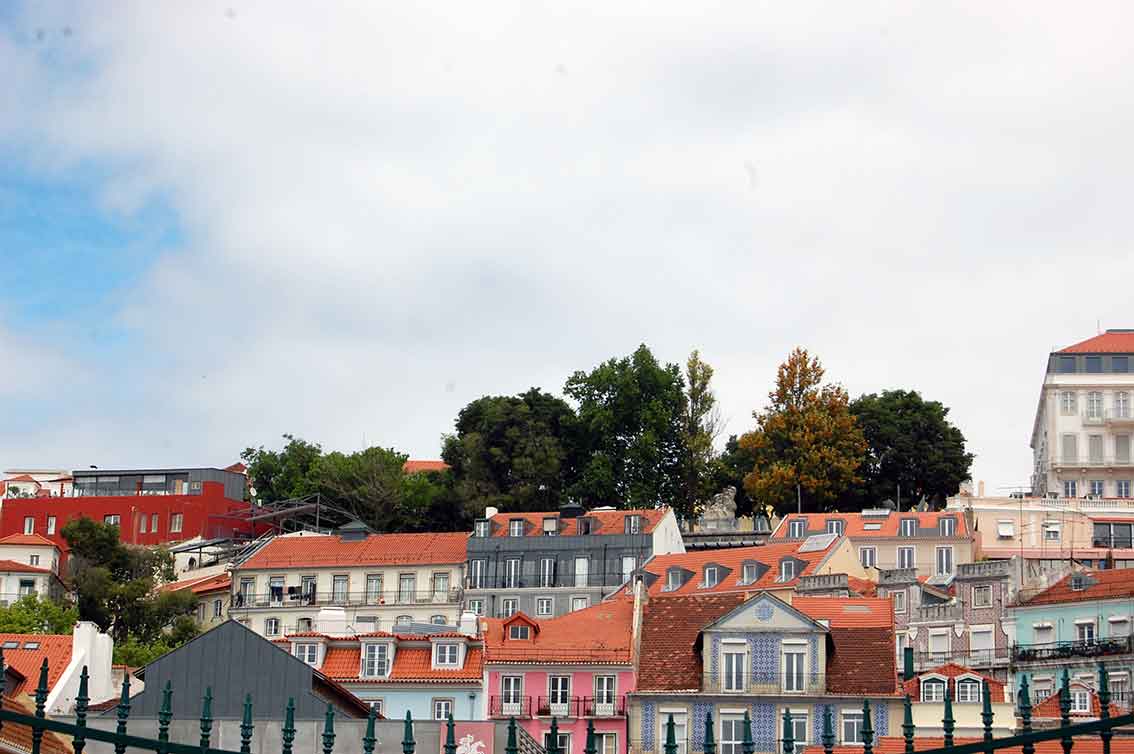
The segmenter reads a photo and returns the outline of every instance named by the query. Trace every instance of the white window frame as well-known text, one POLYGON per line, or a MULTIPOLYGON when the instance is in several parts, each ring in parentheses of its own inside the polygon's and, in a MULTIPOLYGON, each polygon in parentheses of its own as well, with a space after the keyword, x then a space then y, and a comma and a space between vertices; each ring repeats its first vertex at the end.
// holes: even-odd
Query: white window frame
POLYGON ((941 517, 938 522, 939 530, 939 535, 943 537, 952 537, 956 535, 956 519, 951 517, 941 517))
POLYGON ((935 574, 945 576, 955 573, 955 566, 954 549, 952 545, 935 546, 935 574), (948 552, 948 570, 942 570, 941 565, 941 558, 942 554, 948 552))
POLYGON ((576 588, 588 586, 589 578, 589 557, 576 557, 574 560, 574 585, 576 588))
POLYGON ((865 568, 876 567, 877 563, 877 546, 863 546, 859 548, 859 556, 860 564, 865 568), (869 558, 865 557, 869 552, 869 558), (871 561, 868 564, 867 560, 871 561))
POLYGON ((826 533, 841 536, 845 530, 845 522, 841 519, 830 519, 826 521, 826 533))
POLYGON ((860 709, 844 709, 839 712, 841 712, 839 733, 842 745, 847 746, 860 746, 863 744, 862 735, 862 729, 864 721, 863 711, 860 709), (847 736, 847 724, 851 722, 854 726, 854 734, 851 738, 847 736))
POLYGON ((543 588, 555 587, 556 559, 553 557, 540 557, 539 586, 543 588))
POLYGON ((719 717, 719 737, 720 745, 719 754, 742 754, 742 747, 744 739, 743 723, 744 719, 743 712, 728 712, 721 710, 719 717))
POLYGON ((758 572, 759 574, 758 564, 754 563, 744 563, 742 566, 742 578, 741 583, 745 585, 755 583, 758 579, 758 572))
POLYGON ((524 533, 524 519, 509 519, 509 537, 522 537, 524 533))
POLYGON ((785 558, 780 564, 780 572, 777 581, 782 583, 795 579, 797 575, 796 572, 796 564, 794 560, 785 558))
POLYGON ((302 643, 295 643, 293 653, 296 658, 312 667, 318 667, 319 649, 319 644, 312 642, 306 642, 302 643))
POLYGON ((279 636, 281 626, 279 617, 269 617, 265 619, 265 636, 270 637, 279 636))
POLYGON ((989 584, 980 584, 972 586, 972 603, 971 607, 976 608, 985 608, 992 607, 992 586, 989 584), (978 594, 987 595, 987 600, 978 600, 978 594))
POLYGON ((1088 690, 1079 688, 1071 689, 1071 712, 1082 714, 1091 712, 1091 694, 1088 690))
POLYGON ((170 533, 179 533, 182 531, 184 518, 183 517, 183 513, 178 512, 176 513, 172 513, 170 517, 170 527, 169 529, 170 533))
POLYGON ((747 644, 743 642, 734 642, 724 641, 721 647, 721 666, 723 675, 720 687, 722 691, 730 693, 744 693, 746 689, 748 655, 747 654, 747 644))
POLYGON ((385 643, 364 642, 362 646, 360 676, 370 678, 388 677, 392 662, 392 655, 390 645, 385 643))
POLYGON ((807 748, 810 737, 810 714, 808 709, 794 709, 785 707, 780 709, 778 720, 778 729, 782 731, 782 726, 783 716, 785 712, 790 712, 793 731, 793 743, 796 754, 803 752, 807 748), (802 735, 798 734, 802 729, 802 735))
POLYGON ((573 596, 571 599, 571 612, 588 608, 590 605, 590 598, 586 596, 573 596))
POLYGON ((531 635, 531 627, 526 624, 513 624, 509 626, 509 640, 529 640, 531 635))
POLYGON ((34 534, 35 524, 35 520, 34 516, 25 516, 24 519, 24 526, 23 533, 26 535, 34 534))
POLYGON ((460 666, 460 644, 449 642, 439 643, 434 645, 434 666, 441 668, 452 668, 460 666))
POLYGON ((442 721, 446 720, 452 715, 454 706, 454 698, 434 698, 431 700, 432 704, 433 720, 442 721))
POLYGON ((807 659, 806 642, 783 641, 781 651, 781 669, 782 677, 781 692, 791 694, 804 694, 807 690, 807 659), (794 669, 789 669, 789 664, 799 665, 794 669), (797 659, 789 663, 789 656, 797 659))
POLYGON ((1082 643, 1093 643, 1097 641, 1098 637, 1097 627, 1094 620, 1075 620, 1075 629, 1076 641, 1082 643), (1087 638, 1083 635, 1087 633, 1091 634, 1087 638))
POLYGON ((911 538, 916 536, 918 529, 918 523, 916 519, 908 518, 899 519, 899 536, 907 538, 911 538))
POLYGON ((907 609, 907 591, 904 589, 900 589, 889 593, 894 599, 894 613, 906 613, 907 609))
POLYGON ((707 589, 716 587, 719 583, 719 567, 714 565, 708 565, 704 567, 704 573, 702 587, 703 588, 707 589))
POLYGON ((660 752, 664 751, 668 718, 671 714, 674 720, 675 736, 677 743, 678 750, 677 754, 688 754, 689 730, 689 713, 687 709, 678 708, 660 707, 658 713, 658 722, 657 726, 658 744, 656 751, 660 752))
POLYGON ((788 524, 788 538, 801 538, 806 535, 807 523, 805 519, 789 519, 788 524))
POLYGON ((550 597, 536 597, 536 616, 551 616, 554 612, 554 600, 550 597))
POLYGON ((670 567, 666 573, 666 582, 662 591, 669 592, 678 590, 682 585, 682 573, 680 569, 676 567, 670 567))
POLYGON ((896 562, 897 568, 903 568, 908 569, 910 568, 917 569, 916 556, 916 547, 903 545, 896 548, 896 562), (903 552, 909 552, 909 565, 902 565, 902 559, 903 552))
POLYGON ((982 700, 982 686, 980 681, 972 677, 958 676, 955 680, 956 695, 958 703, 980 703, 982 700), (975 698, 966 698, 962 691, 967 691, 975 688, 975 698))
POLYGON ((947 687, 947 679, 935 675, 922 677, 919 681, 920 698, 922 702, 943 702, 947 687), (935 694, 929 697, 926 693, 927 688, 940 689, 940 697, 935 694))

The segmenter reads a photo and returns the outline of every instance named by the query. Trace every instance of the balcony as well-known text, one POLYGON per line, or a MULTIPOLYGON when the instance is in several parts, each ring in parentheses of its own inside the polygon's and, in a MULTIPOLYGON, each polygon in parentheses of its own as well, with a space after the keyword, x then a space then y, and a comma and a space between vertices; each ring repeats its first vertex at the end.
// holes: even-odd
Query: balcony
POLYGON ((811 672, 807 673, 786 675, 775 673, 759 673, 755 678, 746 674, 741 678, 731 678, 725 674, 706 673, 704 677, 703 692, 710 693, 748 695, 808 695, 825 693, 825 678, 823 674, 811 672))
POLYGON ((1011 659, 1015 662, 1040 662, 1065 660, 1079 658, 1094 658, 1131 652, 1131 637, 1079 641, 1069 641, 1027 645, 1014 645, 1011 659))
POLYGON ((533 717, 533 701, 531 696, 508 697, 502 696, 490 696, 489 717, 494 719, 509 718, 525 719, 533 717))
POLYGON ((276 591, 260 593, 238 592, 230 597, 230 607, 236 609, 283 608, 315 607, 328 605, 358 607, 380 607, 446 605, 456 605, 462 602, 462 589, 451 589, 445 592, 342 592, 336 593, 302 592, 299 587, 288 587, 284 592, 276 591))
POLYGON ((1052 458, 1050 466, 1056 470, 1067 468, 1119 468, 1134 467, 1134 456, 1092 456, 1088 455, 1075 457, 1061 456, 1052 458))
POLYGON ((597 574, 576 577, 572 574, 551 579, 544 579, 537 576, 508 579, 502 575, 498 578, 487 575, 478 582, 466 577, 465 589, 500 590, 523 589, 546 589, 612 588, 619 587, 626 583, 621 573, 607 575, 597 574))
MULTIPOLYGON (((994 649, 958 651, 948 650, 940 652, 920 651, 914 653, 915 670, 922 671, 950 663, 954 663, 971 668, 984 668, 1008 665, 1012 653, 1008 647, 994 649)), ((899 655, 898 663, 901 670, 902 659, 899 655)))
POLYGON ((537 697, 536 716, 542 717, 575 718, 580 716, 582 703, 581 697, 573 696, 563 696, 553 697, 542 696, 537 697))
POLYGON ((1105 421, 1107 425, 1118 427, 1134 427, 1134 417, 1128 407, 1121 409, 1107 409, 1105 413, 1105 421))
POLYGON ((958 603, 942 603, 944 604, 924 605, 920 605, 914 608, 915 620, 919 621, 957 621, 963 619, 963 606, 958 603))
POLYGON ((612 697, 582 697, 582 717, 602 718, 626 717, 625 696, 612 697))

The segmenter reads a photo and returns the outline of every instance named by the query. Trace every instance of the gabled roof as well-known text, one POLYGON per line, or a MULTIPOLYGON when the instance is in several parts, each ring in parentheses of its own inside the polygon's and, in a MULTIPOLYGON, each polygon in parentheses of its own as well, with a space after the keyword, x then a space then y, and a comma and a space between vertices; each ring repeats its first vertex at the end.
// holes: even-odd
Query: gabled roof
POLYGON ((694 596, 667 596, 651 598, 643 609, 637 683, 638 691, 691 691, 700 689, 702 678, 702 656, 697 649, 702 628, 736 608, 745 601, 747 595, 737 592, 724 593, 707 593, 694 596))
MULTIPOLYGON (((1032 719, 1060 719, 1062 715, 1060 705, 1060 694, 1058 688, 1054 693, 1032 707, 1032 719)), ((1090 697, 1090 712, 1081 712, 1071 711, 1071 717, 1085 717, 1098 718, 1101 714, 1101 703, 1097 693, 1087 685, 1077 681, 1070 681, 1069 685, 1070 691, 1087 691, 1090 697)), ((1112 702, 1110 706, 1110 716, 1116 716, 1122 713, 1112 702)))
POLYGON ((170 583, 160 587, 158 591, 173 592, 188 589, 195 594, 205 594, 229 590, 231 586, 231 576, 227 573, 222 573, 209 576, 202 576, 170 583))
POLYGON ((922 679, 934 676, 945 678, 952 699, 957 700, 955 681, 959 676, 967 676, 972 677, 979 681, 988 681, 990 698, 994 702, 1004 702, 1004 683, 996 679, 955 663, 948 663, 932 669, 923 671, 913 678, 903 683, 904 693, 910 696, 912 700, 916 701, 920 699, 920 684, 922 679))
POLYGON ((1045 590, 1021 603, 1023 607, 1095 600, 1117 599, 1134 597, 1134 579, 1125 569, 1108 569, 1087 571, 1069 574, 1045 590), (1081 589, 1072 588, 1075 583, 1084 585, 1081 589))
POLYGON ((15 482, 19 483, 24 482, 30 482, 39 485, 38 481, 28 474, 17 474, 2 481, 9 482, 15 482))
POLYGON ((825 549, 803 552, 805 541, 784 542, 759 546, 718 550, 701 550, 679 554, 659 555, 652 558, 640 569, 658 577, 649 587, 649 595, 685 595, 739 591, 754 591, 795 588, 799 577, 812 574, 815 569, 840 544, 837 540, 825 549), (704 588, 700 586, 705 565, 716 564, 730 570, 714 588, 704 588), (678 590, 665 591, 667 571, 675 566, 694 573, 678 590), (785 558, 802 561, 805 566, 796 569, 795 577, 785 582, 778 582, 780 562, 785 558), (765 565, 768 570, 752 584, 742 584, 744 562, 753 562, 765 565))
POLYGON ((389 676, 382 678, 360 678, 361 664, 361 644, 356 641, 345 644, 339 641, 327 648, 320 671, 325 675, 340 683, 393 684, 404 683, 451 684, 480 683, 483 675, 484 652, 481 646, 471 646, 466 649, 464 666, 456 669, 438 669, 432 667, 432 646, 422 644, 423 637, 413 637, 415 643, 404 646, 400 644, 395 648, 389 676))
POLYGON ((848 584, 849 588, 862 597, 874 597, 877 593, 877 584, 871 580, 848 575, 848 584))
POLYGON ((633 600, 620 595, 601 603, 554 618, 535 621, 523 615, 523 619, 539 627, 528 640, 509 639, 505 630, 507 623, 515 621, 516 616, 506 619, 481 619, 487 663, 631 664, 631 638, 633 615, 633 600))
POLYGON ((558 512, 530 512, 498 513, 489 520, 495 524, 490 535, 500 537, 509 537, 509 521, 519 519, 525 521, 525 536, 544 537, 543 528, 544 519, 554 518, 558 520, 558 536, 574 536, 579 534, 579 521, 584 518, 591 522, 590 535, 623 534, 625 530, 625 518, 634 515, 641 517, 641 534, 651 533, 669 511, 668 507, 656 509, 592 510, 576 518, 562 518, 558 512))
POLYGON ((240 566, 240 570, 274 568, 326 567, 394 565, 459 564, 466 560, 468 533, 418 533, 376 534, 354 540, 346 540, 334 535, 277 536, 240 566))
POLYGON ((45 546, 58 547, 53 541, 39 534, 11 534, 0 539, 0 545, 40 546, 45 546))
POLYGON ((894 620, 891 600, 887 598, 856 598, 795 596, 790 606, 815 619, 828 621, 830 628, 893 628, 894 620))
POLYGON ((1103 353, 1134 354, 1134 330, 1122 329, 1110 329, 1103 333, 1064 348, 1056 352, 1061 354, 1084 353, 1103 353))
POLYGON ((424 472, 443 471, 449 468, 448 464, 441 460, 407 459, 403 465, 403 473, 410 474, 424 472))
POLYGON ((0 633, 0 646, 9 642, 15 642, 19 648, 3 648, 3 655, 6 666, 25 678, 12 690, 16 697, 23 693, 33 693, 37 684, 42 663, 45 658, 48 662, 48 687, 53 688, 71 660, 73 640, 71 635, 25 634, 0 633), (29 644, 39 644, 35 647, 28 648, 29 644))
POLYGON ((31 565, 8 559, 0 559, 0 572, 17 573, 48 574, 54 573, 49 569, 31 565))
POLYGON ((865 515, 861 513, 825 513, 789 514, 784 517, 771 535, 771 540, 784 540, 789 538, 790 521, 803 520, 807 522, 807 531, 813 533, 826 530, 826 522, 830 520, 840 520, 844 522, 844 535, 856 538, 879 537, 900 537, 900 520, 917 519, 919 529, 937 529, 942 518, 953 518, 956 522, 954 535, 950 538, 963 538, 969 535, 967 523, 960 511, 953 510, 919 512, 909 511, 900 512, 892 511, 887 515, 865 515), (873 528, 865 528, 869 525, 873 528))

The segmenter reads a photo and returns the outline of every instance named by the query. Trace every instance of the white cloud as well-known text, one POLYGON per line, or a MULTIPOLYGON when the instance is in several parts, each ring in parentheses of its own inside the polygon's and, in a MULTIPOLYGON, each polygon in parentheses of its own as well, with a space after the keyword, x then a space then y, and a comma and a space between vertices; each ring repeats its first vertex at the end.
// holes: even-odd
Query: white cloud
POLYGON ((69 415, 74 432, 0 444, 0 452, 24 463, 110 452, 118 463, 222 463, 250 443, 271 443, 286 430, 341 448, 376 441, 430 457, 460 406, 484 392, 513 392, 535 383, 556 391, 569 373, 648 342, 662 358, 678 361, 698 346, 715 366, 730 432, 747 428, 749 411, 763 405, 777 364, 794 344, 806 345, 854 392, 913 387, 948 404, 978 456, 976 473, 995 485, 1025 482, 1030 466, 1027 440, 1046 351, 1093 334, 1096 317, 1113 326, 1131 325, 1124 287, 1134 268, 1124 242, 1131 171, 1129 10, 1121 3, 1093 7, 1091 15, 1061 4, 953 7, 876 3, 843 9, 817 3, 628 3, 583 8, 515 2, 454 6, 365 6, 348 11, 305 5, 230 1, 210 4, 28 7, 0 44, 0 65, 15 74, 0 107, 0 138, 25 147, 27 160, 51 169, 93 163, 110 167, 103 200, 112 211, 130 211, 157 195, 177 212, 187 235, 186 247, 162 259, 122 302, 121 322, 145 344, 136 369, 100 368, 102 405, 69 415), (66 27, 73 36, 20 44, 37 29, 66 27))

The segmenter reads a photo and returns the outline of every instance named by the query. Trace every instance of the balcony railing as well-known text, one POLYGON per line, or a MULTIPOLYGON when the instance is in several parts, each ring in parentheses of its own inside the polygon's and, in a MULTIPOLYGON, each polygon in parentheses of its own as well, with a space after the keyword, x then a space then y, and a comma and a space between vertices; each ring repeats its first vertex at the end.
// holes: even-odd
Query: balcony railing
POLYGON ((508 698, 501 696, 491 696, 490 701, 490 717, 497 718, 515 717, 519 718, 542 717, 573 718, 609 718, 624 717, 626 713, 625 696, 608 697, 584 697, 576 696, 562 697, 540 696, 536 697, 526 696, 508 698))
POLYGON ((740 678, 720 673, 707 673, 704 677, 703 692, 726 694, 766 694, 770 695, 785 694, 810 694, 825 693, 825 678, 821 673, 807 672, 800 674, 760 673, 753 676, 746 673, 740 678))
MULTIPOLYGON (((985 667, 999 665, 1007 665, 1011 657, 1011 650, 1007 647, 993 649, 957 651, 948 650, 939 652, 925 651, 919 651, 914 653, 915 668, 920 671, 949 663, 954 663, 968 667, 985 667)), ((898 661, 900 669, 902 660, 899 655, 898 661)))
POLYGON ((614 697, 582 697, 582 716, 602 718, 609 717, 624 717, 626 713, 624 695, 614 697))
POLYGON ((1018 662, 1050 661, 1077 658, 1093 658, 1110 655, 1129 653, 1132 647, 1131 637, 1124 637, 1079 641, 1067 641, 1042 644, 1014 645, 1012 652, 1012 660, 1018 662))
POLYGON ((627 582, 620 573, 610 573, 605 576, 601 574, 593 574, 583 577, 577 577, 571 574, 565 576, 561 575, 553 579, 544 579, 537 576, 528 576, 510 579, 503 575, 496 577, 486 575, 477 582, 470 578, 465 579, 465 589, 518 589, 581 588, 618 587, 627 582))
POLYGON ((581 717, 581 697, 574 696, 566 697, 556 697, 538 696, 535 715, 542 717, 572 718, 581 717))
POLYGON ((230 597, 230 607, 239 609, 304 607, 329 605, 350 606, 375 606, 452 605, 462 602, 462 590, 456 589, 440 592, 427 591, 423 592, 316 592, 288 591, 281 592, 277 591, 252 593, 239 591, 230 597))
POLYGON ((1125 467, 1134 466, 1134 456, 1089 456, 1056 456, 1051 461, 1051 466, 1056 467, 1125 467))
POLYGON ((533 717, 533 699, 529 696, 510 697, 500 696, 490 696, 489 714, 490 718, 509 718, 514 717, 518 719, 533 717))

